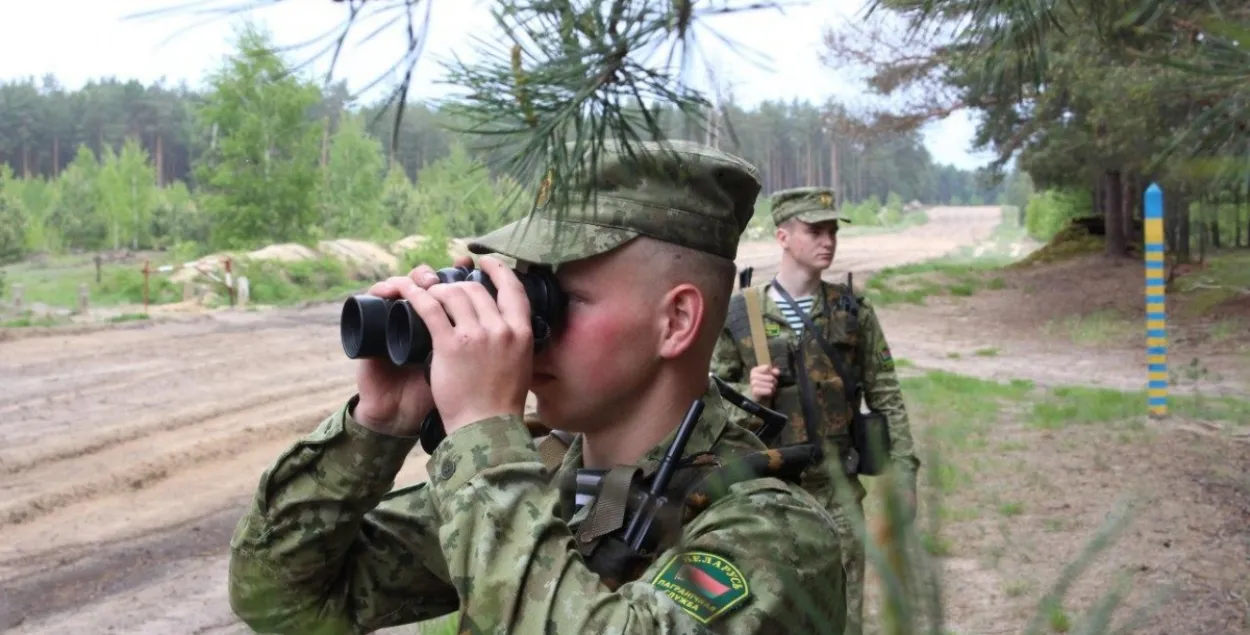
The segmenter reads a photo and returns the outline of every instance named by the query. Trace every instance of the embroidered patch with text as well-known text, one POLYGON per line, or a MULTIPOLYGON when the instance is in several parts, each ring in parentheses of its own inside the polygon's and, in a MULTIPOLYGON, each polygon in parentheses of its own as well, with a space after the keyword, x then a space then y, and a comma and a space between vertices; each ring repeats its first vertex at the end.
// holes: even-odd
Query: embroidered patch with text
POLYGON ((888 347, 884 347, 879 351, 878 356, 883 369, 886 370, 894 370, 894 362, 890 351, 888 347))
POLYGON ((764 328, 766 336, 773 337, 779 336, 781 333, 781 326, 773 322, 764 322, 764 328))
POLYGON ((751 596, 747 579, 736 566, 722 557, 703 552, 691 552, 674 556, 650 582, 666 594, 679 606, 703 624, 708 624, 744 603, 751 596))

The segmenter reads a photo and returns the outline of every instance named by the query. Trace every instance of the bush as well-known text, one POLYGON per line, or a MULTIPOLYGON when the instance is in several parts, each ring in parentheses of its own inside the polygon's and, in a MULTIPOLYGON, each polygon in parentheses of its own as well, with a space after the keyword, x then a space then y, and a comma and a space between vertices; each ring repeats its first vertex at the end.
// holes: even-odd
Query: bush
POLYGON ((239 261, 236 274, 248 278, 250 300, 262 304, 284 304, 317 299, 327 292, 343 290, 352 287, 356 281, 346 264, 332 257, 322 257, 316 259, 292 262, 260 261, 239 261))
POLYGON ((1074 218, 1086 215, 1088 208, 1089 197, 1087 192, 1068 190, 1048 190, 1030 197, 1025 213, 1027 230, 1030 236, 1039 241, 1048 242, 1074 218))

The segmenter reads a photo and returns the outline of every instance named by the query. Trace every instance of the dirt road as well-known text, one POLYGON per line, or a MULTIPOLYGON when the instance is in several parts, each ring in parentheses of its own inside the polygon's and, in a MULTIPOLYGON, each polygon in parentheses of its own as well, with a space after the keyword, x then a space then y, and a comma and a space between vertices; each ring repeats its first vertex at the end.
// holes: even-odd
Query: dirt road
MULTIPOLYGON (((337 338, 337 304, 301 309, 218 313, 78 334, 0 340, 0 537, 0 631, 17 634, 126 632, 132 635, 186 633, 246 633, 225 604, 225 553, 229 536, 263 469, 298 435, 311 429, 353 392, 352 364, 342 354, 337 338)), ((996 207, 931 210, 929 223, 900 233, 844 238, 840 246, 834 276, 931 258, 989 236, 1000 216, 996 207)), ((744 246, 742 264, 756 264, 758 276, 767 275, 776 249, 766 243, 744 246)), ((401 484, 423 479, 424 457, 416 453, 400 477, 401 484)), ((908 356, 909 341, 895 337, 896 355, 908 356)))

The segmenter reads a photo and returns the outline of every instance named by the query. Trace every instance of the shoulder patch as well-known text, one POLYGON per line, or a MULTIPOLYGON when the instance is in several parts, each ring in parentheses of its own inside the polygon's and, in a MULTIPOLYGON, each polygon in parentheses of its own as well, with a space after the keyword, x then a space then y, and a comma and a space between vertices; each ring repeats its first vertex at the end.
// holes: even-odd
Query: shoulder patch
POLYGON ((780 325, 772 321, 764 321, 764 328, 766 337, 776 337, 781 335, 782 330, 780 325))
POLYGON ((894 361, 888 346, 880 349, 878 353, 878 359, 883 369, 890 371, 894 370, 894 361))
POLYGON ((725 558, 704 552, 689 552, 675 555, 650 582, 670 597, 676 604, 703 624, 708 624, 745 603, 750 596, 749 584, 740 570, 725 558))

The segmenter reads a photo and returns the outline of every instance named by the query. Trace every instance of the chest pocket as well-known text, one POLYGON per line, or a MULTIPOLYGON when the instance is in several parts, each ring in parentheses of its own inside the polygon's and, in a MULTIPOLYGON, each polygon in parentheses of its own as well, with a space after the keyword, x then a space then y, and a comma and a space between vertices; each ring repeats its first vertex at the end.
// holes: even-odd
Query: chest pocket
POLYGON ((836 308, 829 319, 822 319, 816 324, 822 328, 822 334, 833 350, 849 377, 843 378, 838 372, 837 367, 817 340, 810 337, 804 339, 805 360, 815 394, 814 400, 821 419, 817 427, 823 437, 843 437, 848 434, 853 406, 847 400, 844 379, 854 381, 860 372, 857 350, 859 343, 859 329, 854 327, 847 311, 836 308))
MULTIPOLYGON (((769 337, 767 344, 773 364, 779 370, 778 381, 778 389, 797 385, 796 373, 798 368, 796 354, 797 341, 792 331, 782 331, 783 335, 779 337, 769 337)), ((770 321, 765 323, 771 326, 777 326, 770 321)))

